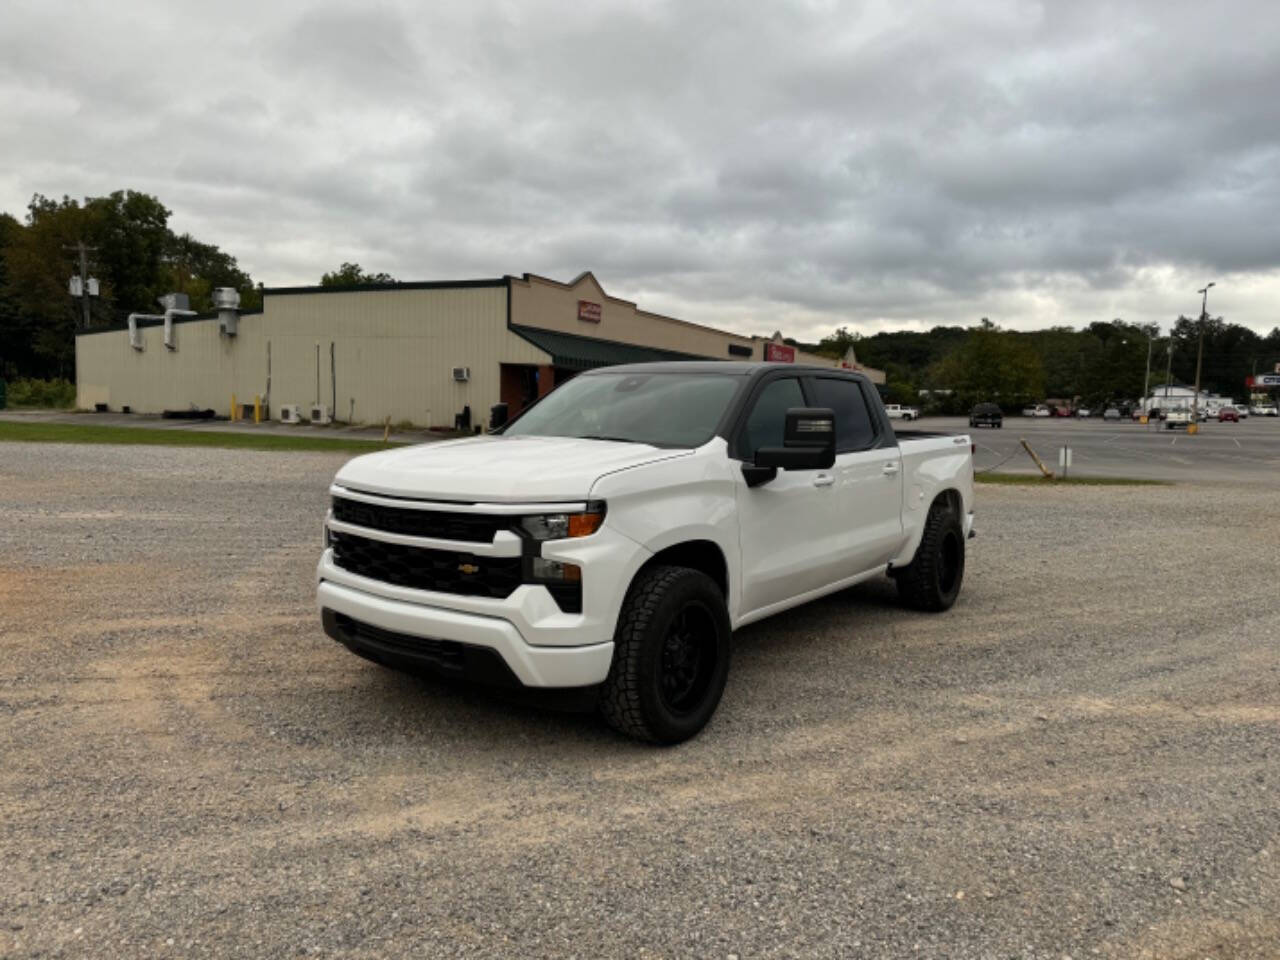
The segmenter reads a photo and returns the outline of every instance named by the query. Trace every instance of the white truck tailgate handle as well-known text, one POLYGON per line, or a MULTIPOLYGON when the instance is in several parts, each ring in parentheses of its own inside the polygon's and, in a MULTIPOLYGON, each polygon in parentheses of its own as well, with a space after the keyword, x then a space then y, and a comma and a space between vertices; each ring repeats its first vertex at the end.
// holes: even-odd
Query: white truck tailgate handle
POLYGON ((820 474, 813 479, 814 486, 821 487, 825 487, 833 485, 835 481, 835 477, 827 474, 820 474))
POLYGON ((895 475, 900 471, 900 466, 898 462, 892 461, 884 464, 883 470, 883 474, 887 476, 895 475))

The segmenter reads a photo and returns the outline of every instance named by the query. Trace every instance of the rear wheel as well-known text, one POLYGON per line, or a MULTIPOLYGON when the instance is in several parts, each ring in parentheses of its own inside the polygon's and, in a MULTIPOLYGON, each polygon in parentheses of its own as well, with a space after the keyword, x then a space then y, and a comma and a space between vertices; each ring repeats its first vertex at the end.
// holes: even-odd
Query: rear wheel
POLYGON ((928 612, 940 612, 950 608, 955 602, 962 584, 965 565, 965 545, 963 528, 959 517, 954 508, 945 502, 937 502, 931 508, 926 521, 924 534, 911 564, 897 572, 895 576, 900 597, 909 607, 928 612))
POLYGON ((731 649, 731 630, 724 598, 716 584, 705 574, 689 568, 663 565, 642 572, 633 584, 623 607, 615 637, 614 659, 601 691, 598 709, 612 727, 637 739, 666 744, 678 743, 697 734, 712 717, 726 685, 731 649))

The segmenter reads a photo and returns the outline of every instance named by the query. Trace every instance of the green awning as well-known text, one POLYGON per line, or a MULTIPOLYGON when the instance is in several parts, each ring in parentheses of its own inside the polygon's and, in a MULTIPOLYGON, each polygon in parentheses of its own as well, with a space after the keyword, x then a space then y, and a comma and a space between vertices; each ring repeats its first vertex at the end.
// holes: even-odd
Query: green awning
POLYGON ((583 370, 612 365, 649 362, 717 359, 657 348, 642 346, 512 324, 509 330, 551 355, 553 366, 574 370, 583 370))

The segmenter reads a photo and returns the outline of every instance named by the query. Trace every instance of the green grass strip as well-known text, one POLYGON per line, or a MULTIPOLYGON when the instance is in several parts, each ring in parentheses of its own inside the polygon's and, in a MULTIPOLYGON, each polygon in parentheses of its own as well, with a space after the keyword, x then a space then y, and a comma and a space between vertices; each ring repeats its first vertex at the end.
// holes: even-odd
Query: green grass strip
POLYGON ((987 473, 975 474, 975 482, 980 484, 1038 486, 1045 487, 1068 486, 1165 486, 1170 485, 1169 481, 1143 478, 1104 476, 1070 476, 1066 478, 1048 479, 1039 474, 987 473))
POLYGON ((239 433, 181 428, 155 428, 27 422, 0 421, 0 442, 30 442, 96 444, 149 445, 284 451, 373 452, 386 447, 380 440, 329 437, 291 436, 270 433, 239 433))

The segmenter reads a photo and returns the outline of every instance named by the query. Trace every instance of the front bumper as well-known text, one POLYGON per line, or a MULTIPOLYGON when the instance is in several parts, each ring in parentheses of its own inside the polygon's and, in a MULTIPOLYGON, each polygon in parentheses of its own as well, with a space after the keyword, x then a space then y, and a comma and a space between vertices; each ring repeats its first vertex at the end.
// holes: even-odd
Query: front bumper
POLYGON ((316 592, 326 632, 356 652, 393 665, 415 666, 503 686, 550 688, 581 687, 599 684, 606 677, 613 655, 613 640, 578 646, 534 646, 526 642, 510 620, 389 599, 323 579, 316 592))

